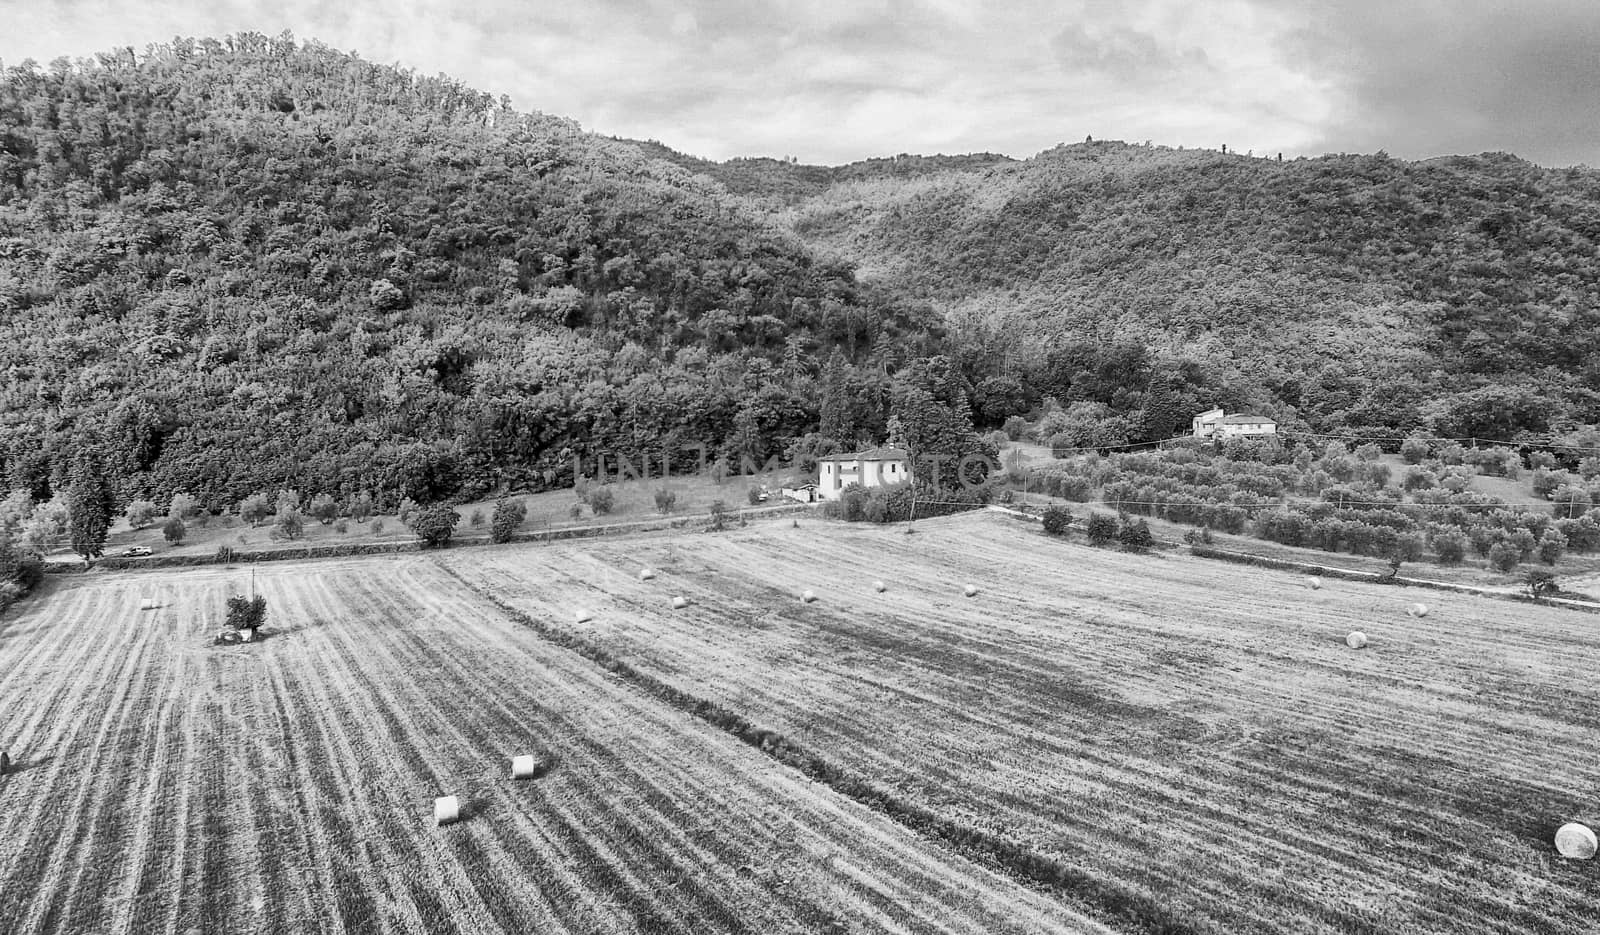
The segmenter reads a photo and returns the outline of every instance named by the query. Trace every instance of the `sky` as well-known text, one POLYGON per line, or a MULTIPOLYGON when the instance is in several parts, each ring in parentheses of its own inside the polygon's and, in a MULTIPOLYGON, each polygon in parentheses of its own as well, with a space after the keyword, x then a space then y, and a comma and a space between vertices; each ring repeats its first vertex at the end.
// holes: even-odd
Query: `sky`
POLYGON ((171 40, 248 31, 312 38, 372 61, 450 75, 476 88, 509 96, 516 107, 569 117, 598 133, 658 141, 705 159, 771 155, 827 165, 899 153, 999 152, 1019 157, 1087 137, 1293 156, 1381 150, 1406 158, 1505 150, 1548 166, 1600 165, 1600 2, 1590 0, 1076 0, 970 3, 953 0, 475 0, 0 0, 0 62, 7 66, 171 40))

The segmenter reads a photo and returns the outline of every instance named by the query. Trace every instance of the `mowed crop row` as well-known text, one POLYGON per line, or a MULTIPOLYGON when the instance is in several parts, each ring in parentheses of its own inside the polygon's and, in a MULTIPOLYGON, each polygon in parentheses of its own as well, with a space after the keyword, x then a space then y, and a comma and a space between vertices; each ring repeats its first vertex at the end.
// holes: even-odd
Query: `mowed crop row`
POLYGON ((1600 646, 1600 617, 1459 595, 1329 581, 1312 591, 1299 576, 1172 555, 1132 556, 1055 541, 992 514, 918 522, 918 532, 822 524, 705 536, 442 556, 438 561, 488 595, 645 673, 739 713, 863 779, 892 801, 934 813, 1067 867, 1067 898, 1131 931, 1592 933, 1600 888, 1594 865, 1557 859, 1549 840, 1563 820, 1600 821, 1600 695, 1591 670, 1600 646), (1364 629, 1372 645, 1358 652, 1342 643, 1349 630, 1364 629), (1403 608, 1419 599, 1432 607, 1426 618, 1408 618, 1403 608), (660 569, 655 581, 637 580, 642 564, 660 569), (594 611, 591 623, 574 623, 576 607, 594 611), (691 605, 673 611, 669 596, 682 594, 691 605))
POLYGON ((277 565, 259 570, 255 584, 272 608, 265 642, 231 647, 210 646, 227 595, 248 586, 248 572, 210 569, 147 575, 120 572, 56 585, 0 620, 0 743, 20 768, 0 781, 0 930, 7 933, 430 932, 1103 932, 1052 898, 968 862, 616 678, 587 659, 553 645, 455 582, 428 559, 406 558, 277 565), (464 820, 439 829, 430 820, 434 796, 460 795, 464 820), (510 781, 509 758, 534 753, 552 765, 537 780, 510 781), (139 612, 144 597, 156 598, 158 610, 139 612))

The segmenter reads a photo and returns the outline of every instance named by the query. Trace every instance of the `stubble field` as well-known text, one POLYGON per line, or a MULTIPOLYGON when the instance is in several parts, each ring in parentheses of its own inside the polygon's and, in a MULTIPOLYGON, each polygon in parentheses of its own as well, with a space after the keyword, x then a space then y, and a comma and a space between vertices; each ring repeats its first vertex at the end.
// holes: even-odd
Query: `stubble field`
POLYGON ((263 566, 256 583, 272 604, 269 639, 253 646, 211 647, 226 595, 248 587, 248 569, 95 575, 63 582, 0 619, 0 742, 21 768, 0 781, 0 931, 15 932, 323 931, 328 932, 1593 932, 1600 887, 1595 864, 1559 860, 1548 841, 1563 820, 1600 824, 1600 692, 1591 681, 1600 617, 1523 605, 1330 581, 1311 592, 1292 575, 1173 556, 1132 557, 1051 541, 1001 516, 964 516, 917 523, 918 531, 827 525, 263 566), (547 758, 547 774, 513 783, 507 760, 520 752, 547 758), (434 828, 432 798, 460 794, 464 821, 434 828), (1359 627, 1373 644, 1352 652, 1342 638, 1359 627), (1402 613, 1412 599, 1433 607, 1420 621, 1402 613))

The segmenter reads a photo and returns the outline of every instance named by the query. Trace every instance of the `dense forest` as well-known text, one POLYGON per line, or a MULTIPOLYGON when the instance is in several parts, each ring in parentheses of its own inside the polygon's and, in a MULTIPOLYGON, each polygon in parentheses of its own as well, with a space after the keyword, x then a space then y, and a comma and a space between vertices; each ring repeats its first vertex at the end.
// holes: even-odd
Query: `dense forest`
POLYGON ((944 329, 928 307, 858 283, 848 263, 822 261, 794 236, 721 186, 556 117, 524 113, 451 81, 378 66, 315 44, 249 34, 7 69, 0 84, 0 370, 5 376, 0 459, 8 485, 43 503, 62 491, 81 452, 94 451, 120 500, 165 500, 181 490, 215 510, 285 487, 347 499, 370 490, 380 508, 572 483, 574 458, 589 466, 598 454, 694 464, 699 443, 732 462, 882 439, 891 412, 921 400, 959 404, 962 388, 937 384, 944 329), (827 408, 833 438, 815 434, 827 408))
POLYGON ((0 71, 0 470, 16 517, 80 484, 116 506, 185 494, 213 511, 286 488, 348 501, 367 491, 379 509, 571 484, 601 453, 685 469, 705 457, 758 462, 884 442, 979 450, 977 431, 1048 411, 1053 436, 1098 446, 1168 436, 1209 405, 1269 413, 1294 430, 1544 439, 1599 422, 1600 173, 1545 169, 1501 154, 1407 163, 1376 154, 1286 161, 1098 141, 1062 147, 1020 161, 993 154, 889 157, 829 168, 776 159, 700 160, 652 143, 598 137, 559 117, 513 111, 507 100, 284 36, 242 34, 0 71))

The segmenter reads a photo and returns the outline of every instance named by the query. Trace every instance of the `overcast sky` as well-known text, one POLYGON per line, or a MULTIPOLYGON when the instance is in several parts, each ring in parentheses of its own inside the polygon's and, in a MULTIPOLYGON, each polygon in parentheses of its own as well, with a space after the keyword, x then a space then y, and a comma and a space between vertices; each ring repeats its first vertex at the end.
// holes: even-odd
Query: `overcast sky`
POLYGON ((452 75, 477 88, 510 96, 516 106, 571 117, 593 132, 657 140, 699 156, 773 155, 829 164, 894 153, 996 151, 1023 157, 1060 142, 1103 138, 1292 155, 1381 149, 1405 158, 1503 149, 1547 165, 1600 164, 1600 0, 1060 0, 981 4, 942 0, 631 0, 331 0, 0 0, 0 61, 12 65, 188 36, 217 36, 245 30, 317 39, 370 60, 452 75))

